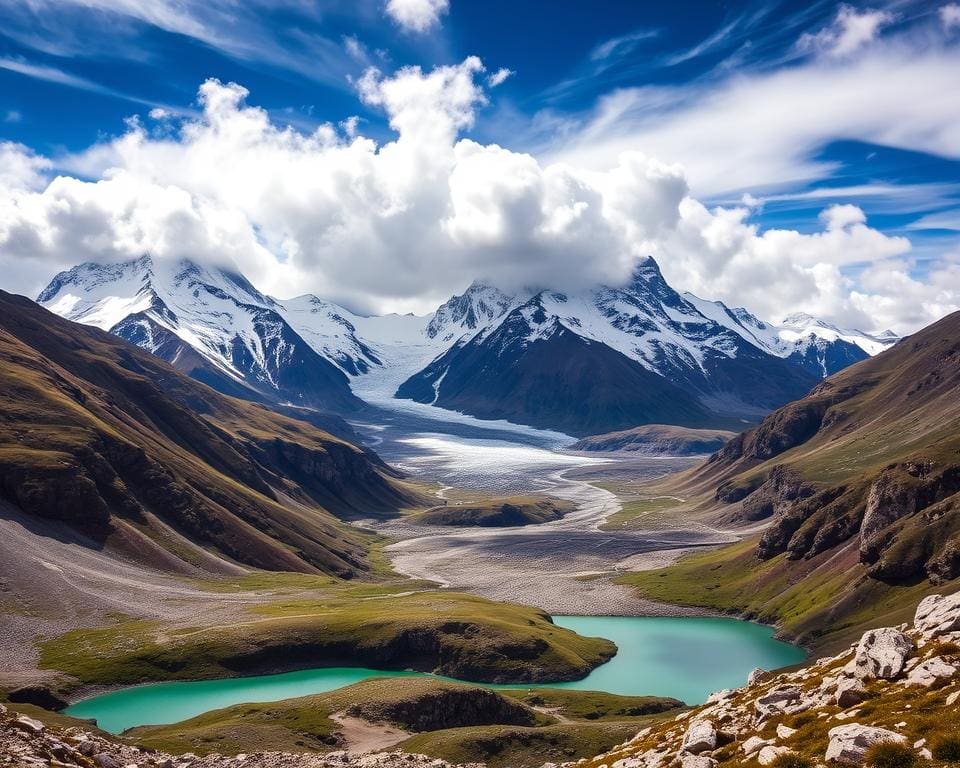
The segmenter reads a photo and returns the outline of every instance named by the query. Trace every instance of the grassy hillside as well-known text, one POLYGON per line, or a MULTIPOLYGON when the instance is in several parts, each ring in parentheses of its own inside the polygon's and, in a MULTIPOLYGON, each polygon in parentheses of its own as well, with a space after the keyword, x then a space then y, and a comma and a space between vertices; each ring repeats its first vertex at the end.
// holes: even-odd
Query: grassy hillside
POLYGON ((365 540, 336 517, 395 510, 418 498, 375 456, 307 423, 218 393, 180 373, 157 358, 107 333, 63 320, 26 299, 0 292, 0 388, 4 393, 3 417, 0 421, 0 495, 31 515, 67 522, 99 547, 105 546, 165 570, 185 572, 211 567, 211 550, 226 564, 234 562, 266 569, 355 575, 369 569, 365 540))
POLYGON ((789 635, 820 643, 833 632, 852 631, 883 614, 895 619, 900 605, 934 589, 952 591, 960 571, 960 313, 953 314, 891 348, 826 380, 806 397, 772 413, 756 428, 741 434, 699 467, 659 483, 652 490, 686 499, 678 507, 687 515, 764 528, 762 534, 725 550, 689 555, 673 568, 625 576, 625 580, 658 599, 736 611, 781 622, 789 635))
POLYGON ((621 451, 642 454, 683 456, 697 454, 710 454, 721 448, 737 434, 728 430, 699 429, 658 424, 637 426, 631 429, 586 437, 573 444, 570 449, 575 451, 598 452, 621 451))
POLYGON ((229 754, 265 750, 299 750, 326 751, 359 746, 351 743, 352 731, 342 718, 354 718, 379 727, 387 738, 392 731, 398 748, 458 762, 483 759, 493 766, 540 766, 548 756, 567 759, 589 756, 612 746, 664 713, 674 714, 680 702, 656 697, 626 697, 593 692, 561 691, 534 688, 521 691, 493 691, 463 684, 419 678, 372 679, 330 693, 262 704, 245 704, 211 712, 177 724, 137 728, 128 735, 139 744, 173 753, 191 752, 202 754, 213 751, 229 754))
POLYGON ((561 519, 563 515, 573 510, 576 506, 571 502, 551 497, 535 496, 514 496, 516 497, 485 499, 477 502, 468 502, 438 506, 417 514, 408 518, 411 522, 442 526, 511 527, 542 523, 561 519))
POLYGON ((314 598, 277 595, 274 599, 249 609, 245 618, 227 625, 171 626, 144 620, 128 620, 106 627, 73 630, 41 645, 41 666, 69 674, 81 684, 128 684, 149 681, 201 679, 268 673, 311 667, 351 665, 393 669, 412 669, 483 682, 557 681, 582 678, 617 651, 609 640, 586 638, 553 624, 548 615, 538 610, 454 592, 409 592, 409 584, 387 588, 371 586, 357 589, 335 582, 316 589, 314 598))

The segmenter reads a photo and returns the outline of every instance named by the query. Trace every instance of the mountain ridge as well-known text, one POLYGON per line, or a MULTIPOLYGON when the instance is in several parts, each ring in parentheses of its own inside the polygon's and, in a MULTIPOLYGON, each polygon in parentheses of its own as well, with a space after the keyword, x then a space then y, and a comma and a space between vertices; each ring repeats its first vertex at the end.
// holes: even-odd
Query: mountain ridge
POLYGON ((415 495, 398 482, 399 475, 368 450, 358 448, 307 423, 248 402, 226 397, 177 371, 155 356, 107 332, 61 319, 26 298, 0 292, 0 369, 5 393, 4 421, 0 424, 0 496, 28 514, 69 524, 101 546, 111 546, 169 570, 187 573, 211 568, 229 571, 238 564, 262 568, 354 576, 368 569, 364 539, 336 517, 395 510, 410 503, 415 495))

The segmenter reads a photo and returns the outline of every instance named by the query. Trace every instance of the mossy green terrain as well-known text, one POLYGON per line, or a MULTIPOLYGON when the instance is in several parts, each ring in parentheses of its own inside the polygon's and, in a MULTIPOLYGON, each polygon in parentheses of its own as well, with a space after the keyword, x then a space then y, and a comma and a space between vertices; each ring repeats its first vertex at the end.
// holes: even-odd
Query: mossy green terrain
POLYGON ((191 752, 202 754, 214 751, 226 754, 268 749, 325 751, 353 747, 350 731, 341 719, 346 716, 396 731, 398 748, 458 762, 485 760, 492 766, 541 765, 547 754, 566 759, 592 755, 623 740, 645 724, 666 713, 674 714, 681 703, 668 699, 649 697, 621 697, 602 693, 537 689, 496 691, 458 683, 420 678, 372 679, 328 693, 271 703, 240 705, 208 713, 177 724, 137 728, 126 735, 144 746, 174 753, 191 752))
POLYGON ((583 637, 557 626, 542 611, 459 593, 356 590, 347 586, 310 599, 281 597, 251 608, 244 619, 228 625, 174 627, 144 620, 132 620, 101 628, 74 630, 41 645, 41 666, 67 673, 83 684, 115 685, 160 680, 206 679, 323 666, 357 665, 391 669, 409 668, 482 682, 517 682, 579 679, 615 653, 615 646, 607 640, 583 637))
POLYGON ((618 578, 619 582, 635 587, 646 597, 671 604, 702 607, 777 626, 781 635, 808 646, 824 650, 836 650, 868 627, 879 624, 896 625, 911 618, 914 606, 925 595, 940 592, 942 588, 924 581, 910 586, 892 586, 869 578, 857 562, 855 551, 825 553, 822 557, 800 562, 791 561, 781 555, 766 561, 756 558, 757 537, 753 536, 734 545, 686 554, 669 567, 626 574, 618 578))
POLYGON ((565 514, 573 510, 575 506, 572 502, 551 497, 539 496, 514 496, 487 499, 479 501, 439 505, 409 517, 410 522, 441 526, 502 527, 511 527, 543 523, 561 519, 565 514))

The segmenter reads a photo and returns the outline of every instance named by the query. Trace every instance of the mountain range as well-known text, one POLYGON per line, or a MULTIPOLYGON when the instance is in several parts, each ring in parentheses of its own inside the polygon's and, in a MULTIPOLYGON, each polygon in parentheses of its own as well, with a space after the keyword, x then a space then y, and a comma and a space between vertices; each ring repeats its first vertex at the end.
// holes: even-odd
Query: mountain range
POLYGON ((426 316, 361 316, 310 294, 282 301, 263 294, 235 270, 186 261, 144 258, 113 264, 86 263, 57 275, 38 297, 39 304, 66 318, 105 329, 159 356, 181 370, 225 393, 257 401, 302 406, 340 414, 356 413, 364 405, 354 392, 387 387, 389 394, 489 419, 501 419, 585 436, 650 423, 720 427, 758 420, 772 409, 809 391, 820 379, 892 345, 898 338, 889 332, 878 336, 837 328, 807 315, 792 315, 780 325, 766 324, 747 311, 674 291, 651 257, 640 263, 626 287, 598 286, 573 294, 531 289, 512 294, 479 282, 426 316))

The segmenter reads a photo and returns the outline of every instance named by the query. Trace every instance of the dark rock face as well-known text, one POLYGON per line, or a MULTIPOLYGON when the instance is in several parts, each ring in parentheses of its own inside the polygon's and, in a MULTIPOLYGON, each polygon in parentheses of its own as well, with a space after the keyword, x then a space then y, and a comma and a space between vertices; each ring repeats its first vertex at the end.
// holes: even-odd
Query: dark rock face
POLYGON ((66 701, 45 686, 24 686, 10 691, 7 695, 7 700, 14 703, 20 703, 31 704, 52 711, 59 711, 64 709, 69 705, 66 701))
POLYGON ((412 700, 405 700, 357 704, 348 708, 348 714, 375 722, 386 721, 415 732, 426 732, 443 729, 485 725, 504 725, 531 726, 537 723, 534 712, 521 704, 491 691, 477 688, 456 688, 452 687, 423 694, 412 700))
POLYGON ((787 359, 810 374, 820 377, 827 377, 856 363, 869 358, 868 354, 858 346, 841 339, 830 341, 820 338, 813 337, 802 352, 798 350, 787 359))
POLYGON ((784 465, 777 465, 771 471, 766 481, 745 499, 742 506, 742 515, 745 520, 754 521, 765 519, 785 510, 795 501, 810 497, 814 492, 812 487, 804 483, 799 473, 784 465))

